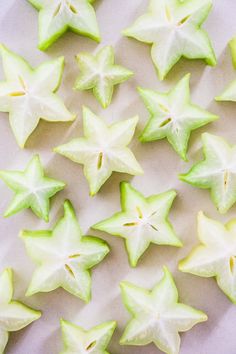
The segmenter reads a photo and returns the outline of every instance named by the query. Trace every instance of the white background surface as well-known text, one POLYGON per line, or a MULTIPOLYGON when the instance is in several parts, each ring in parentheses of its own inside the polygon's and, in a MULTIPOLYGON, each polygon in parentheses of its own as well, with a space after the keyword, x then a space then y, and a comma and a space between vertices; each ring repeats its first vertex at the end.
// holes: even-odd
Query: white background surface
MULTIPOLYGON (((103 40, 99 46, 92 40, 68 33, 59 40, 44 54, 37 49, 37 11, 25 0, 2 0, 0 6, 0 41, 23 56, 35 67, 45 60, 62 55, 66 57, 66 66, 60 93, 70 110, 78 114, 77 120, 73 124, 41 122, 30 138, 24 150, 19 149, 10 130, 7 114, 0 113, 0 169, 23 169, 34 153, 39 153, 48 175, 66 181, 67 188, 56 195, 52 202, 49 225, 42 222, 30 211, 24 211, 8 219, 0 218, 0 267, 2 271, 7 266, 13 267, 15 275, 15 297, 35 308, 43 310, 43 317, 20 332, 11 335, 6 352, 10 354, 57 354, 62 347, 59 321, 61 317, 87 328, 108 320, 117 320, 118 326, 109 348, 111 354, 148 354, 161 353, 154 345, 143 347, 120 347, 118 342, 129 316, 121 301, 118 283, 125 279, 144 287, 151 288, 161 277, 163 264, 168 265, 174 276, 179 290, 180 300, 206 312, 209 317, 208 322, 196 326, 190 331, 182 335, 181 354, 236 354, 236 308, 217 287, 214 279, 205 279, 181 273, 177 269, 178 260, 184 257, 196 242, 196 215, 199 210, 205 211, 208 216, 225 222, 236 215, 236 205, 224 216, 219 215, 210 199, 208 191, 197 189, 177 180, 178 173, 185 172, 196 161, 201 158, 201 132, 206 131, 224 136, 231 143, 236 143, 236 103, 215 103, 213 99, 236 74, 232 67, 229 50, 226 46, 231 37, 236 34, 236 0, 213 0, 214 8, 204 26, 212 39, 218 60, 217 68, 206 67, 201 61, 181 60, 174 68, 163 83, 159 82, 149 55, 149 46, 121 36, 121 30, 125 28, 144 12, 148 4, 148 0, 96 0, 95 6, 103 40), (62 204, 65 198, 69 198, 74 204, 83 232, 101 236, 110 244, 111 251, 107 258, 92 272, 92 301, 87 305, 75 297, 60 289, 50 293, 25 298, 24 294, 31 278, 34 266, 26 254, 23 244, 18 235, 21 228, 33 229, 48 228, 62 215, 62 204), (68 141, 72 138, 82 134, 81 105, 86 105, 102 116, 108 122, 128 118, 139 113, 140 121, 131 147, 145 171, 145 175, 133 178, 126 175, 114 174, 94 198, 88 197, 88 186, 80 166, 52 152, 53 147, 68 141), (136 269, 130 269, 122 239, 89 230, 90 226, 120 209, 119 200, 119 184, 120 180, 132 180, 133 185, 146 195, 154 194, 174 188, 179 192, 170 215, 173 225, 184 244, 182 249, 152 245, 141 259, 136 269), (137 86, 153 89, 166 90, 176 83, 186 72, 191 72, 191 88, 193 101, 212 112, 220 115, 220 120, 201 129, 192 134, 189 152, 189 163, 182 162, 165 140, 143 145, 136 139, 149 116, 136 90, 137 86), (74 56, 81 50, 92 51, 106 44, 114 45, 116 53, 116 61, 135 72, 135 77, 121 85, 115 93, 111 106, 103 111, 90 92, 80 93, 72 91, 72 87, 78 71, 74 56)), ((0 188, 0 210, 1 216, 11 199, 12 193, 1 181, 0 188)), ((4 78, 0 68, 0 79, 4 78)))

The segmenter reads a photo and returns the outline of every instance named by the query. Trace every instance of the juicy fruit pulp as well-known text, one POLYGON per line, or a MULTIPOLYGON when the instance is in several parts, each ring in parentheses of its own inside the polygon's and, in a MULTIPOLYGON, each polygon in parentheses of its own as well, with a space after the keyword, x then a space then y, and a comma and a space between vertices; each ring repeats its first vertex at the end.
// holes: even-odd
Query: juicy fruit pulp
POLYGON ((159 245, 167 245, 181 247, 182 243, 177 237, 168 219, 168 214, 176 194, 176 192, 172 190, 158 195, 153 195, 147 198, 146 198, 136 190, 127 182, 122 182, 120 187, 121 195, 121 201, 122 211, 117 213, 113 216, 94 225, 93 228, 98 230, 107 232, 113 235, 123 237, 125 240, 130 263, 134 268, 137 264, 139 259, 152 242, 159 245))
POLYGON ((109 252, 109 248, 105 242, 95 237, 83 236, 82 235, 74 210, 70 202, 66 201, 64 204, 64 217, 58 221, 52 230, 45 230, 35 231, 23 230, 20 235, 25 244, 27 252, 32 259, 38 266, 34 273, 26 294, 28 297, 39 292, 48 292, 61 287, 70 293, 80 298, 86 302, 90 302, 91 284, 91 280, 90 269, 102 261, 105 256, 109 252))

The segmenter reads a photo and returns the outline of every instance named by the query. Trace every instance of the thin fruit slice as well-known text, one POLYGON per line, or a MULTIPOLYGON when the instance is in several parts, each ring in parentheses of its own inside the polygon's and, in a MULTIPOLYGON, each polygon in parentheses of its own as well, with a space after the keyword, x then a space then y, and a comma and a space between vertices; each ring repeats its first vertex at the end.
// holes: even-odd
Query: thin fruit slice
POLYGON ((211 197, 219 212, 223 214, 227 212, 236 202, 236 146, 230 146, 225 140, 220 137, 206 133, 205 132, 202 136, 204 159, 196 164, 185 174, 180 175, 181 180, 199 188, 210 189, 211 193, 211 197))
POLYGON ((20 235, 24 242, 29 255, 38 266, 35 271, 31 282, 25 295, 30 296, 39 292, 49 292, 61 287, 70 293, 80 298, 86 302, 90 302, 91 282, 90 269, 97 264, 100 263, 109 251, 108 245, 102 240, 94 237, 82 235, 74 210, 70 202, 66 201, 64 204, 64 217, 58 221, 52 230, 47 230, 33 231, 23 230, 20 235))
POLYGON ((186 1, 176 0, 150 0, 150 4, 147 13, 137 19, 135 23, 129 28, 124 31, 124 35, 152 45, 151 55, 161 80, 163 80, 171 69, 179 60, 182 56, 189 59, 204 59, 208 65, 216 66, 216 58, 209 38, 206 32, 201 27, 203 23, 206 19, 212 7, 212 0, 190 0, 186 1))
POLYGON ((86 354, 84 353, 93 354, 109 354, 106 349, 110 341, 114 331, 116 327, 116 322, 114 321, 106 322, 99 325, 88 330, 84 330, 83 328, 65 320, 61 320, 61 324, 62 334, 64 345, 64 350, 59 354, 86 354))
POLYGON ((164 276, 151 291, 141 288, 127 282, 122 282, 121 287, 123 302, 125 306, 132 316, 132 318, 128 324, 120 340, 120 344, 125 345, 131 345, 142 346, 153 342, 159 349, 168 354, 178 354, 180 347, 180 339, 179 332, 184 332, 189 330, 196 324, 207 320, 206 314, 187 305, 178 302, 178 292, 172 276, 168 269, 164 266, 164 276))
POLYGON ((224 225, 219 222, 209 218, 204 215, 203 212, 199 212, 198 219, 198 236, 201 243, 193 249, 189 255, 179 263, 179 270, 203 277, 215 277, 219 287, 229 298, 232 302, 236 304, 236 218, 224 225))
POLYGON ((38 155, 35 155, 28 164, 24 171, 0 171, 0 178, 14 191, 15 195, 11 203, 4 214, 5 217, 10 216, 24 209, 31 208, 34 213, 39 217, 47 221, 49 220, 49 210, 50 206, 49 202, 50 198, 65 187, 65 183, 48 177, 44 176, 44 171, 38 155))
POLYGON ((87 108, 83 107, 83 114, 84 137, 75 139, 64 145, 62 145, 54 149, 55 151, 77 163, 84 165, 84 173, 89 183, 91 195, 95 195, 106 181, 111 175, 113 171, 134 175, 138 175, 143 173, 142 169, 131 151, 127 146, 132 140, 138 120, 137 116, 133 118, 115 123, 109 126, 100 118, 87 108))
POLYGON ((119 65, 114 65, 114 51, 113 47, 109 46, 105 46, 95 55, 85 52, 80 53, 76 57, 80 71, 80 74, 77 79, 75 83, 75 90, 87 90, 92 89, 95 96, 102 106, 103 108, 107 108, 111 103, 114 87, 116 85, 122 83, 130 78, 133 74, 131 71, 119 65))
MULTIPOLYGON (((236 80, 233 80, 226 88, 221 95, 220 95, 215 98, 216 101, 231 101, 236 102, 236 80)), ((236 37, 229 42, 229 46, 231 50, 231 55, 234 68, 236 69, 236 37)))
POLYGON ((78 34, 86 36, 96 41, 100 41, 100 36, 95 13, 93 6, 90 4, 94 1, 88 0, 28 0, 35 8, 39 10, 39 49, 45 50, 50 46, 69 29, 70 30, 78 34))
POLYGON ((150 90, 139 88, 139 92, 151 116, 140 138, 141 142, 147 142, 166 138, 183 160, 187 160, 187 156, 188 142, 192 131, 218 119, 218 117, 195 105, 191 102, 189 84, 190 74, 187 74, 178 82, 176 86, 166 93, 161 93, 150 90))
POLYGON ((174 199, 176 196, 176 192, 172 190, 157 195, 153 195, 146 198, 129 184, 126 182, 122 182, 120 186, 121 202, 122 211, 115 214, 113 216, 94 225, 93 229, 104 231, 113 235, 123 237, 125 240, 130 263, 131 266, 135 267, 139 259, 152 242, 159 245, 167 245, 181 247, 182 243, 177 237, 168 219, 168 214, 174 199))
POLYGON ((1 273, 0 278, 0 354, 3 354, 8 341, 9 336, 9 332, 14 332, 22 329, 27 326, 34 321, 40 318, 41 312, 32 309, 18 301, 12 300, 14 290, 13 287, 13 273, 11 269, 7 268, 1 273))
POLYGON ((62 75, 64 66, 64 57, 45 62, 35 69, 32 69, 28 63, 23 58, 7 49, 4 45, 0 45, 0 49, 6 81, 0 82, 0 112, 9 112, 9 119, 12 130, 19 146, 23 148, 28 138, 36 128, 41 118, 42 119, 53 122, 62 121, 72 121, 76 117, 70 113, 56 93, 60 85, 62 75))

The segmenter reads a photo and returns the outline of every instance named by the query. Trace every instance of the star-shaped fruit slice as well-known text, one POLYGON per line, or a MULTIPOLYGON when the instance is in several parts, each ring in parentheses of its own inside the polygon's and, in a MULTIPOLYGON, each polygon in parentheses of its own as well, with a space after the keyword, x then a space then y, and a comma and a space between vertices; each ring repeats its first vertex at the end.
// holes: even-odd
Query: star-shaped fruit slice
MULTIPOLYGON (((226 88, 223 93, 215 98, 216 101, 231 101, 236 102, 236 80, 233 80, 226 88)), ((231 51, 231 55, 234 68, 236 69, 236 37, 229 42, 229 46, 231 51)))
POLYGON ((188 74, 178 82, 176 86, 166 93, 160 93, 155 91, 139 88, 139 92, 151 116, 140 138, 141 142, 147 142, 166 138, 183 160, 188 160, 186 155, 191 131, 201 127, 219 118, 191 102, 189 83, 190 78, 190 74, 188 74))
POLYGON ((173 66, 183 57, 190 59, 204 59, 208 65, 214 66, 216 62, 214 51, 206 31, 201 28, 202 24, 206 19, 212 7, 212 0, 190 0, 186 1, 174 0, 150 0, 150 4, 147 13, 137 19, 135 23, 129 28, 124 31, 124 35, 152 45, 151 55, 161 80, 164 79, 173 66))
POLYGON ((198 219, 198 233, 200 244, 194 248, 188 256, 179 263, 179 270, 199 276, 204 277, 215 277, 219 287, 229 298, 232 302, 236 304, 236 218, 224 225, 219 222, 209 218, 204 215, 203 212, 199 212, 198 219))
POLYGON ((55 151, 77 163, 84 165, 84 173, 89 183, 91 195, 95 195, 106 181, 111 175, 113 171, 134 175, 138 175, 143 173, 142 169, 138 163, 134 155, 127 146, 132 140, 138 120, 137 116, 127 120, 114 123, 109 126, 100 118, 87 108, 83 107, 83 114, 84 137, 74 139, 68 143, 55 148, 55 151))
POLYGON ((57 180, 46 177, 38 155, 35 155, 28 164, 24 171, 0 171, 0 178, 14 191, 15 195, 11 203, 7 209, 4 215, 6 217, 10 216, 24 209, 31 208, 32 210, 38 217, 47 221, 49 220, 49 210, 50 206, 49 202, 50 198, 65 187, 65 183, 57 180))
POLYGON ((130 263, 131 266, 135 267, 139 259, 151 243, 162 245, 167 245, 181 247, 182 243, 177 237, 168 219, 168 214, 174 199, 176 196, 176 192, 172 190, 157 195, 153 195, 146 198, 129 184, 130 183, 122 182, 120 186, 121 202, 122 211, 115 214, 111 217, 94 225, 93 229, 104 231, 113 235, 123 237, 125 241, 130 263))
POLYGON ((39 42, 38 46, 40 50, 45 50, 50 46, 68 30, 70 30, 77 34, 86 36, 96 41, 100 41, 100 36, 94 8, 91 4, 94 1, 88 0, 28 0, 39 12, 39 42))
POLYGON ((114 321, 103 323, 89 330, 84 330, 83 328, 65 320, 61 320, 61 326, 64 345, 64 350, 59 353, 62 354, 109 354, 106 349, 110 341, 114 331, 116 327, 116 322, 114 321))
POLYGON ((14 291, 13 284, 13 273, 11 269, 7 268, 1 273, 0 278, 0 334, 0 354, 3 354, 9 338, 9 332, 14 332, 22 329, 27 326, 34 321, 40 318, 41 314, 40 312, 32 309, 18 301, 12 300, 14 291))
POLYGON ((23 230, 20 235, 24 242, 28 254, 37 265, 37 267, 27 291, 26 295, 29 296, 39 292, 49 292, 61 287, 70 293, 80 298, 86 302, 90 302, 91 280, 90 269, 97 264, 100 263, 109 251, 109 248, 104 241, 95 237, 87 236, 82 236, 81 230, 75 215, 74 209, 69 201, 66 201, 64 205, 64 217, 58 221, 52 230, 45 230, 35 231, 23 230))
POLYGON ((123 301, 125 306, 132 316, 132 318, 128 324, 122 336, 120 343, 123 345, 132 345, 139 346, 146 345, 153 342, 162 352, 169 354, 179 354, 180 340, 179 332, 184 332, 189 330, 196 324, 207 320, 206 314, 189 306, 182 303, 178 302, 178 291, 171 274, 165 266, 164 269, 164 276, 156 286, 150 291, 139 287, 127 282, 121 282, 121 288, 123 301))
POLYGON ((196 164, 185 174, 180 175, 181 180, 199 188, 210 189, 211 193, 211 197, 219 212, 222 213, 226 213, 236 201, 236 146, 230 146, 225 140, 220 137, 206 133, 205 132, 202 136, 204 159, 196 164))
POLYGON ((23 58, 7 49, 4 45, 0 45, 0 53, 2 58, 4 73, 7 80, 0 82, 0 112, 9 112, 9 118, 11 127, 19 146, 23 148, 28 138, 35 129, 41 119, 53 122, 62 121, 72 121, 76 117, 70 113, 62 101, 56 93, 60 85, 62 75, 64 66, 64 57, 45 62, 34 70, 23 58))
POLYGON ((122 83, 130 78, 133 74, 131 71, 122 66, 114 64, 114 49, 110 46, 104 46, 98 53, 94 55, 84 52, 80 53, 76 57, 80 71, 80 74, 76 81, 75 86, 75 90, 88 90, 93 89, 94 96, 95 96, 102 106, 103 108, 107 108, 111 103, 114 87, 116 85, 122 83))

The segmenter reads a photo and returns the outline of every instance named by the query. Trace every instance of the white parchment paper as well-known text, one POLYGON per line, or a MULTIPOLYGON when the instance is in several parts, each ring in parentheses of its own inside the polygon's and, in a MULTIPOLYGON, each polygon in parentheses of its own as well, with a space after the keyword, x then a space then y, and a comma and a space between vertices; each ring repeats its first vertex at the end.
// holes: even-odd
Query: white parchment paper
MULTIPOLYGON (((148 4, 148 0, 96 0, 95 6, 103 40, 99 46, 89 39, 68 33, 59 40, 44 54, 37 49, 37 26, 38 12, 25 0, 0 0, 0 41, 23 56, 35 67, 45 60, 62 55, 67 59, 60 93, 70 110, 79 116, 73 124, 41 122, 30 138, 24 151, 19 149, 10 130, 7 114, 0 113, 0 169, 23 169, 34 153, 39 153, 48 175, 66 181, 68 186, 53 199, 49 224, 42 222, 30 211, 24 211, 6 220, 2 216, 13 193, 1 182, 0 189, 0 270, 8 266, 13 267, 15 275, 15 298, 43 312, 42 318, 20 332, 11 334, 6 352, 10 354, 57 354, 62 347, 59 319, 63 318, 87 328, 108 320, 117 320, 118 326, 109 348, 111 354, 148 354, 161 353, 154 345, 135 347, 119 346, 119 339, 130 316, 121 302, 119 284, 120 280, 128 280, 143 287, 152 288, 162 275, 162 265, 167 265, 173 273, 179 290, 180 300, 206 312, 209 317, 208 322, 198 325, 182 336, 181 354, 236 354, 236 308, 218 288, 214 279, 205 279, 181 273, 177 269, 177 264, 197 242, 196 217, 198 211, 203 210, 209 216, 225 222, 236 215, 236 205, 224 216, 219 215, 210 199, 208 191, 196 189, 178 180, 178 174, 187 171, 191 164, 202 157, 200 135, 204 130, 225 137, 231 143, 236 144, 236 103, 215 103, 213 99, 236 75, 233 69, 227 43, 236 32, 236 0, 213 0, 214 8, 204 26, 212 39, 218 60, 217 68, 206 67, 204 62, 181 60, 162 83, 158 80, 150 56, 150 46, 122 37, 121 30, 125 28, 144 12, 148 4), (62 203, 67 197, 74 203, 84 234, 98 235, 106 240, 111 248, 110 255, 92 272, 92 301, 86 305, 78 299, 60 289, 52 292, 25 298, 24 294, 35 266, 26 254, 24 246, 18 235, 21 228, 34 229, 50 228, 62 214, 62 203), (52 152, 54 147, 82 134, 81 105, 86 105, 109 122, 130 117, 139 114, 140 120, 132 148, 145 171, 145 175, 133 178, 126 175, 114 174, 95 197, 89 197, 87 183, 82 172, 82 167, 52 152), (171 221, 184 244, 182 249, 151 245, 136 269, 130 269, 122 239, 89 230, 91 225, 119 210, 119 183, 123 180, 132 180, 133 185, 146 195, 154 194, 173 188, 179 192, 170 215, 171 221), (220 120, 197 131, 191 137, 189 153, 189 163, 182 162, 165 140, 143 145, 136 140, 149 115, 136 91, 136 86, 167 91, 187 72, 191 72, 191 89, 193 102, 221 116, 220 120), (117 89, 110 107, 103 111, 90 92, 79 93, 72 90, 78 70, 74 57, 81 50, 93 51, 107 44, 113 45, 116 52, 116 62, 135 71, 135 76, 117 89)), ((4 78, 0 68, 0 79, 4 78)))

